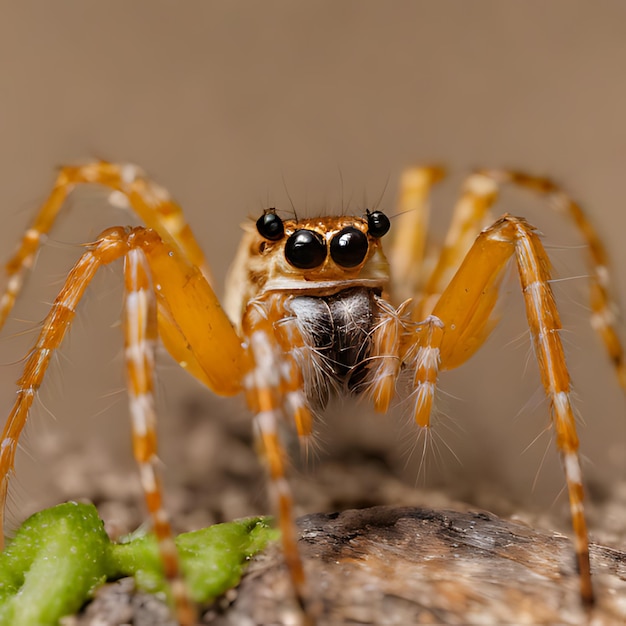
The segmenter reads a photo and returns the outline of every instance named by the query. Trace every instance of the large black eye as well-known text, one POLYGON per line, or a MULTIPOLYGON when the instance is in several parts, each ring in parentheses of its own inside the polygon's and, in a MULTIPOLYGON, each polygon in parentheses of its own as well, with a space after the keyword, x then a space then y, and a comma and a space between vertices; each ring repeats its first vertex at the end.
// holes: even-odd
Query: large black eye
POLYGON ((368 240, 366 235, 361 231, 354 227, 346 227, 334 236, 330 244, 330 251, 332 259, 339 265, 343 267, 350 268, 358 266, 364 259, 367 253, 368 247, 368 240))
POLYGON ((319 266, 324 262, 327 252, 325 241, 321 235, 313 231, 304 229, 301 229, 294 232, 287 241, 285 247, 285 257, 290 264, 301 269, 312 269, 319 266))
POLYGON ((369 234, 375 238, 379 238, 385 235, 390 230, 390 222, 388 217, 381 211, 375 211, 371 213, 367 210, 368 230, 369 234))
POLYGON ((284 235, 284 227, 283 222, 279 216, 277 216, 274 209, 269 209, 257 220, 256 227, 260 235, 266 239, 272 241, 279 241, 284 235))

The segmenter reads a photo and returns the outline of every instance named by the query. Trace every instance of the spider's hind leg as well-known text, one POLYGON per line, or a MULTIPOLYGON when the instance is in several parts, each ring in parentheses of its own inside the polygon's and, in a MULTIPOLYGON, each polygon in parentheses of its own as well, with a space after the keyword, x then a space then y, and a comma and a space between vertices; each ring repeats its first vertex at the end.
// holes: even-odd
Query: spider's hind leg
POLYGON ((547 200, 551 208, 571 219, 586 245, 587 253, 587 264, 589 269, 590 291, 591 324, 603 342, 615 369, 621 387, 626 390, 626 362, 623 346, 617 330, 619 308, 612 292, 609 256, 602 239, 580 205, 562 188, 551 179, 512 170, 484 170, 480 173, 498 184, 511 184, 538 194, 547 200))
POLYGON ((172 199, 167 191, 147 177, 138 166, 130 164, 121 164, 102 161, 93 161, 82 165, 66 166, 60 168, 52 190, 24 235, 14 255, 4 266, 8 280, 6 290, 0 299, 0 329, 4 324, 22 288, 26 273, 32 266, 43 237, 53 227, 68 196, 79 185, 100 185, 122 195, 129 209, 141 219, 146 227, 154 229, 162 239, 183 253, 191 263, 200 268, 210 282, 210 273, 203 252, 195 239, 179 205, 172 199))

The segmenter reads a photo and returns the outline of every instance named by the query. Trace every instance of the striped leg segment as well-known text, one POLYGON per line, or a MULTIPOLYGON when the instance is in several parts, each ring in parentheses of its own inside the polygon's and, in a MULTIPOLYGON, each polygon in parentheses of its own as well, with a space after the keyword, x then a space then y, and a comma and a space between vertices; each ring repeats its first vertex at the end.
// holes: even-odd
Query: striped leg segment
POLYGON ((582 477, 578 453, 579 442, 570 398, 571 385, 560 335, 561 323, 550 284, 549 259, 534 229, 522 219, 506 215, 481 233, 432 312, 444 323, 444 332, 440 346, 440 369, 450 369, 463 363, 484 341, 490 329, 489 318, 497 297, 499 282, 507 262, 515 255, 525 302, 527 316, 543 385, 550 404, 552 420, 556 435, 556 444, 562 458, 567 484, 580 575, 581 597, 588 605, 594 601, 590 574, 588 536, 584 514, 582 477))
POLYGON ((314 380, 313 371, 305 378, 302 368, 307 360, 305 355, 306 351, 303 337, 299 330, 295 316, 286 310, 283 299, 278 298, 271 312, 272 319, 281 320, 274 327, 274 331, 281 350, 280 358, 281 362, 281 391, 284 396, 288 414, 292 416, 302 448, 306 455, 312 442, 313 428, 313 415, 308 405, 305 395, 305 379, 314 380))
POLYGON ((588 251, 587 258, 590 275, 590 288, 591 324, 602 340, 615 368, 621 388, 626 389, 626 364, 623 346, 616 328, 618 323, 616 317, 617 306, 611 287, 608 253, 600 237, 580 205, 576 202, 559 186, 548 178, 533 176, 517 171, 495 170, 486 170, 482 173, 499 183, 507 183, 524 188, 544 196, 552 207, 570 218, 584 240, 588 251))
POLYGON ((268 469, 270 494, 277 514, 285 559, 295 591, 297 601, 305 616, 310 614, 306 604, 305 575, 297 544, 297 529, 293 515, 293 501, 286 475, 287 463, 285 450, 279 438, 279 423, 285 416, 286 398, 284 394, 283 367, 283 352, 274 329, 274 323, 279 321, 284 314, 283 299, 279 296, 267 303, 253 302, 247 309, 243 322, 243 330, 247 340, 253 366, 244 381, 248 406, 255 416, 255 426, 261 455, 268 469))
POLYGON ((102 161, 82 165, 61 167, 52 191, 40 209, 35 219, 24 235, 18 249, 5 266, 8 282, 6 290, 0 300, 0 328, 4 325, 22 287, 26 272, 32 265, 43 236, 49 232, 69 194, 80 184, 97 184, 111 189, 138 215, 147 227, 152 228, 173 247, 181 250, 193 264, 199 267, 208 280, 210 273, 205 258, 184 217, 180 206, 173 201, 166 190, 149 179, 138 167, 131 164, 116 164, 102 161))
POLYGON ((442 341, 444 332, 444 325, 442 321, 432 314, 423 323, 419 324, 413 336, 415 343, 411 350, 412 354, 405 357, 405 361, 409 362, 414 372, 414 420, 419 427, 429 427, 431 413, 434 401, 436 387, 440 366, 440 345, 442 341))
POLYGON ((444 177, 445 173, 443 168, 436 166, 425 166, 406 169, 402 176, 396 216, 393 223, 391 246, 388 250, 387 255, 393 270, 393 294, 395 300, 401 302, 413 296, 421 287, 420 281, 422 274, 428 228, 429 212, 429 198, 431 187, 444 177))
MULTIPOLYGON (((72 269, 44 322, 37 342, 27 358, 23 374, 18 381, 17 399, 5 425, 0 446, 0 522, 3 514, 8 478, 13 469, 18 439, 25 425, 36 391, 40 387, 52 354, 60 345, 72 323, 77 305, 99 267, 127 256, 131 250, 141 251, 147 261, 153 281, 157 307, 158 332, 171 354, 181 365, 218 393, 229 395, 240 391, 246 365, 245 355, 238 336, 220 306, 216 296, 198 269, 190 263, 180 250, 171 248, 154 230, 138 227, 133 229, 111 228, 102 233, 95 243, 91 244, 72 269)), ((130 308, 140 306, 140 296, 134 295, 126 302, 130 308)), ((145 331, 148 343, 153 337, 154 331, 149 324, 145 331)), ((140 332, 133 325, 136 321, 127 323, 127 331, 140 332)), ((146 373, 150 372, 148 355, 144 354, 146 373)), ((130 380, 137 384, 133 372, 129 371, 130 380)), ((134 261, 135 272, 139 272, 139 261, 134 261)), ((134 408, 145 399, 136 400, 134 408)), ((141 284, 136 288, 145 291, 141 284)))
MULTIPOLYGON (((60 345, 74 318, 77 305, 99 267, 120 258, 125 255, 128 249, 126 232, 119 227, 104 232, 97 242, 85 252, 70 272, 63 287, 44 321, 39 337, 26 362, 22 376, 17 382, 18 388, 16 400, 4 427, 0 447, 0 528, 3 528, 4 514, 9 478, 13 471, 18 441, 25 424, 36 393, 42 383, 53 353, 60 345)), ((2 541, 2 533, 0 533, 0 544, 2 541)))
POLYGON ((9 479, 13 471, 17 446, 36 393, 41 385, 52 355, 61 344, 73 321, 78 303, 99 268, 124 257, 126 294, 125 311, 125 335, 127 372, 133 433, 133 445, 149 510, 152 516, 166 575, 170 579, 180 622, 185 625, 194 623, 194 614, 182 584, 171 529, 162 505, 162 490, 157 472, 157 452, 153 390, 154 346, 158 333, 167 338, 166 345, 176 359, 189 359, 191 372, 201 371, 203 380, 218 392, 233 393, 240 388, 244 362, 244 353, 235 331, 218 304, 214 293, 198 269, 192 266, 180 252, 162 241, 153 230, 140 227, 134 229, 114 228, 104 231, 95 243, 91 244, 72 269, 44 322, 37 342, 29 355, 22 375, 18 382, 17 398, 3 431, 0 447, 0 526, 2 526, 9 479))
POLYGON ((455 207, 450 225, 436 264, 428 278, 419 296, 419 305, 414 310, 414 320, 421 320, 431 313, 433 307, 440 295, 451 280, 480 231, 484 227, 491 221, 490 210, 497 198, 497 187, 493 180, 481 174, 473 174, 465 180, 460 197, 455 207))
POLYGON ((562 456, 567 484, 577 551, 582 599, 588 604, 593 604, 593 599, 589 555, 588 534, 583 505, 584 493, 578 452, 579 444, 571 401, 571 382, 559 333, 561 326, 558 311, 550 286, 549 260, 539 238, 522 222, 512 224, 517 241, 516 248, 517 263, 526 306, 526 310, 543 384, 550 402, 553 421, 556 433, 556 445, 562 456))
POLYGON ((377 298, 377 306, 381 314, 372 334, 372 341, 373 347, 370 368, 372 381, 369 391, 375 410, 380 413, 386 413, 396 392, 396 382, 401 370, 402 360, 400 353, 400 349, 405 331, 407 312, 411 304, 411 300, 405 301, 397 310, 390 304, 381 298, 377 298))
POLYGON ((196 624, 196 613, 189 599, 179 566, 179 560, 169 519, 163 504, 163 491, 158 469, 156 419, 154 395, 154 375, 155 351, 158 334, 156 301, 150 277, 150 269, 143 251, 134 247, 127 254, 124 260, 125 288, 125 353, 132 431, 133 449, 148 510, 152 520, 166 579, 169 581, 178 620, 181 626, 196 624))

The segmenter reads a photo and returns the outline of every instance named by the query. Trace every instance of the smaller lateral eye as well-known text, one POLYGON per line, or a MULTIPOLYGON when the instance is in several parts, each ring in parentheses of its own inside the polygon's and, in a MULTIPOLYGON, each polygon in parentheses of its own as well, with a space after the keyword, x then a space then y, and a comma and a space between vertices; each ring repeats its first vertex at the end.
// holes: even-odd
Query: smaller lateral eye
POLYGON ((277 241, 283 238, 284 234, 284 227, 282 219, 275 213, 275 209, 272 208, 265 211, 263 215, 257 220, 256 225, 257 230, 261 236, 270 241, 277 241))
POLYGON ((372 212, 366 211, 368 223, 368 233, 374 237, 379 238, 385 235, 390 230, 390 219, 381 211, 376 211, 372 212))

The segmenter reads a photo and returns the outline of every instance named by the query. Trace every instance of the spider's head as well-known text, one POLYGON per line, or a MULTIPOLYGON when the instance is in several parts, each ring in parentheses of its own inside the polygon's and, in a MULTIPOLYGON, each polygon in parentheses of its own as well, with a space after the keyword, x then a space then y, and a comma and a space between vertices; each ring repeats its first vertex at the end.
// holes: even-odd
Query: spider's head
POLYGON ((379 280, 388 273, 379 240, 389 231, 390 221, 382 211, 367 212, 361 217, 346 216, 336 217, 324 217, 302 220, 282 220, 273 209, 269 209, 256 221, 256 251, 268 268, 268 279, 266 289, 289 289, 313 291, 317 289, 336 291, 345 288, 342 283, 375 279, 379 280))
POLYGON ((354 286, 365 286, 380 292, 386 289, 389 279, 388 264, 382 251, 381 238, 390 230, 389 218, 381 211, 366 211, 363 216, 345 216, 323 217, 300 220, 283 220, 274 209, 267 209, 256 221, 255 227, 248 227, 231 272, 231 282, 237 282, 238 286, 231 284, 228 289, 237 291, 238 309, 245 302, 266 291, 281 291, 312 295, 329 295, 354 286))
POLYGON ((364 218, 342 218, 334 217, 309 220, 299 223, 292 220, 285 223, 276 213, 274 209, 269 209, 256 221, 256 229, 261 238, 260 252, 264 253, 269 243, 284 242, 283 252, 284 258, 289 265, 297 270, 328 271, 354 270, 362 268, 369 256, 370 241, 377 245, 378 240, 388 232, 390 227, 389 219, 382 211, 367 211, 364 218))

